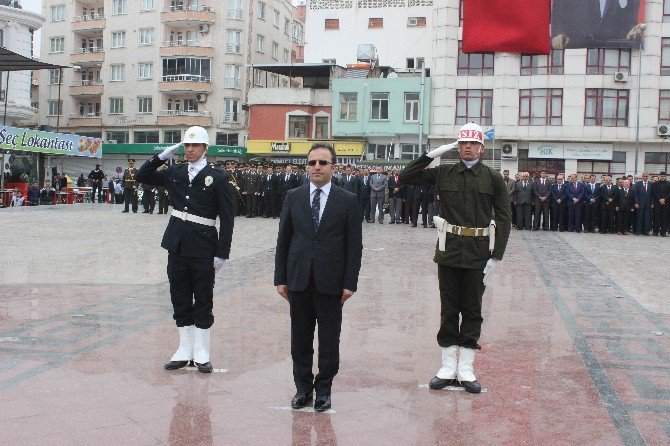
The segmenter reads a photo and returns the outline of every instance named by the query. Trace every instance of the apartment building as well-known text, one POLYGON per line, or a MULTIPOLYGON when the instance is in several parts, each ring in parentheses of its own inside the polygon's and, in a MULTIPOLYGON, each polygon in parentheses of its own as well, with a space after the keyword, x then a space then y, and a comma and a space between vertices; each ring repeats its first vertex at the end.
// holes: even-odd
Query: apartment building
POLYGON ((200 125, 208 129, 212 145, 244 146, 247 135, 248 117, 244 106, 251 84, 260 85, 260 78, 247 66, 253 63, 289 62, 293 43, 293 7, 289 0, 244 1, 240 0, 73 0, 44 0, 43 12, 47 19, 42 34, 41 61, 74 66, 71 70, 42 72, 40 82, 40 123, 65 132, 98 137, 121 144, 136 143, 173 143, 181 140, 183 131, 189 126, 200 125), (61 103, 57 101, 59 87, 62 95, 61 103))

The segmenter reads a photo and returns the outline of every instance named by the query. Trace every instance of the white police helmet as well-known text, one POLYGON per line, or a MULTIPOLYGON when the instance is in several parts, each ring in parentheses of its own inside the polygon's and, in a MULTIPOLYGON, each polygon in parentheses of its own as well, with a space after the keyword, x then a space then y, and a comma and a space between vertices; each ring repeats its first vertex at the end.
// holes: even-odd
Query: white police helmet
POLYGON ((478 125, 473 123, 467 123, 461 127, 458 133, 458 142, 465 141, 472 141, 477 142, 483 145, 483 137, 484 137, 482 128, 478 125))
POLYGON ((203 128, 199 126, 193 126, 186 130, 182 144, 204 144, 209 145, 209 140, 207 131, 203 128))

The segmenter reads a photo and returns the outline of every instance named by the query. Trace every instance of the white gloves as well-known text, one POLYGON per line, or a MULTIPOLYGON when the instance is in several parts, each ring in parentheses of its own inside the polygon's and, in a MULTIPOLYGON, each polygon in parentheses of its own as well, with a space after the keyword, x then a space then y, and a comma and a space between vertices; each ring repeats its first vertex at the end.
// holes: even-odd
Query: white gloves
POLYGON ((168 159, 174 155, 178 150, 182 143, 178 143, 176 144, 168 147, 163 150, 158 156, 160 159, 164 161, 168 159))
POLYGON ((213 261, 213 265, 215 270, 215 274, 219 272, 222 268, 224 265, 226 261, 226 259, 218 258, 219 257, 214 257, 213 261))
POLYGON ((452 150, 458 147, 458 142, 454 142, 450 144, 443 145, 427 153, 427 156, 431 158, 435 158, 439 157, 445 153, 450 150, 452 150))
POLYGON ((492 272, 496 269, 500 262, 500 260, 492 258, 490 258, 487 262, 483 270, 484 277, 483 280, 485 286, 487 286, 490 279, 491 272, 492 272))

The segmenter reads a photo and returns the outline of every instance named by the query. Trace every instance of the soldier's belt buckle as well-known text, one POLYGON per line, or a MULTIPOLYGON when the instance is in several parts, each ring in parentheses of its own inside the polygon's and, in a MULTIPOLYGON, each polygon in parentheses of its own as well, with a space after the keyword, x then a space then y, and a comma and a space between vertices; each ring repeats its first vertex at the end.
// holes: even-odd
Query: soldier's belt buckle
POLYGON ((475 232, 474 228, 469 228, 461 227, 460 230, 460 235, 462 236, 473 237, 475 236, 475 232))
POLYGON ((187 221, 187 215, 189 215, 185 212, 182 212, 182 221, 187 221))

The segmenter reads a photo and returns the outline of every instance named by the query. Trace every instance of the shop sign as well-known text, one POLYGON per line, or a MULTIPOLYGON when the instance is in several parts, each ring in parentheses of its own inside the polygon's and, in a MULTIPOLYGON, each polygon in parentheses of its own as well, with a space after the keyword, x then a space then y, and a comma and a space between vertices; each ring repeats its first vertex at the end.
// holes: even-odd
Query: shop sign
POLYGON ((290 146, 291 148, 290 142, 272 142, 271 145, 271 150, 273 153, 276 152, 290 152, 290 146))
POLYGON ((613 152, 613 146, 610 144, 584 143, 564 143, 564 159, 591 160, 612 160, 613 152))
POLYGON ((560 159, 564 158, 563 144, 550 143, 542 142, 530 142, 529 147, 528 158, 549 158, 553 159, 556 158, 560 159))
POLYGON ((95 138, 70 134, 64 134, 40 131, 23 128, 19 128, 4 126, 0 126, 0 148, 29 152, 35 152, 49 154, 101 158, 102 154, 102 140, 99 138, 95 138))

